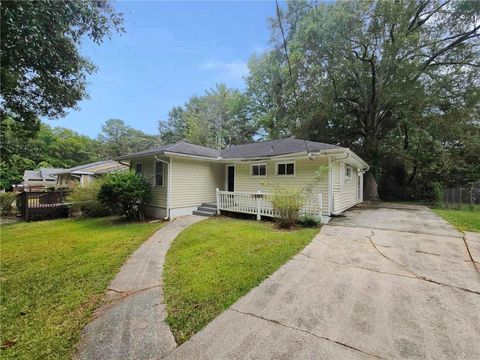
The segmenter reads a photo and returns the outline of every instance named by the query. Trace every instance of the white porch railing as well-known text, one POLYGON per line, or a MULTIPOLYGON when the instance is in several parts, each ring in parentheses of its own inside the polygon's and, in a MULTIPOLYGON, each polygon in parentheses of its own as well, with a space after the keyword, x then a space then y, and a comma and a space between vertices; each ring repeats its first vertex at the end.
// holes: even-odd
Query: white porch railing
MULTIPOLYGON (((273 208, 271 201, 272 194, 257 192, 235 192, 221 191, 217 188, 216 192, 217 212, 219 215, 221 210, 256 215, 258 221, 262 216, 273 217, 277 217, 277 215, 273 208)), ((322 221, 323 197, 322 193, 317 194, 305 199, 304 203, 300 211, 300 216, 309 216, 317 218, 322 221)))

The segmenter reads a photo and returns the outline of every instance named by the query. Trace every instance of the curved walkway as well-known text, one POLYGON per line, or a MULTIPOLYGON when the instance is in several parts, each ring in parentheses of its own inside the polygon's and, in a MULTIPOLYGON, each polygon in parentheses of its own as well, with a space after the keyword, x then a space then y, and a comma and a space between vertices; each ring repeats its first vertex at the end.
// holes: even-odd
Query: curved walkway
POLYGON ((175 349, 176 345, 173 335, 165 322, 166 310, 163 301, 162 276, 165 257, 169 247, 175 237, 184 229, 192 224, 206 218, 198 216, 185 216, 168 223, 160 229, 134 252, 108 287, 106 295, 106 304, 96 311, 94 320, 86 326, 77 350, 76 359, 142 359, 161 358, 175 349))

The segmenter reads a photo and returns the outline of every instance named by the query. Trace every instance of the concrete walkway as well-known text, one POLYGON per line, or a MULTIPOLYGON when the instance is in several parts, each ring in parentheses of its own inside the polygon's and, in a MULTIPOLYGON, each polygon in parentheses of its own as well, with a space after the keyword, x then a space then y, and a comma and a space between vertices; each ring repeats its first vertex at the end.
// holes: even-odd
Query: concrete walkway
POLYGON ((198 216, 186 216, 168 223, 160 229, 134 252, 111 283, 106 294, 106 304, 96 311, 95 318, 84 330, 75 358, 80 359, 144 359, 161 358, 173 350, 176 346, 174 338, 169 328, 165 323, 166 311, 163 301, 162 278, 163 267, 165 256, 172 241, 181 231, 192 224, 206 218, 198 216))
POLYGON ((298 255, 209 324, 201 331, 168 355, 167 359, 430 359, 480 359, 480 277, 475 267, 480 262, 480 240, 477 234, 463 235, 424 206, 379 205, 365 206, 349 211, 346 217, 335 219, 298 255))

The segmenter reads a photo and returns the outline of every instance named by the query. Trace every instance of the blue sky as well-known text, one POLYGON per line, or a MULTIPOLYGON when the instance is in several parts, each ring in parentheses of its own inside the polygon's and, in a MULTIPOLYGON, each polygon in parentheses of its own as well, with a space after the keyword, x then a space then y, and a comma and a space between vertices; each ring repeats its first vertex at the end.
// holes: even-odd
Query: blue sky
POLYGON ((100 47, 86 42, 82 48, 82 53, 91 59, 99 68, 97 73, 89 77, 88 91, 90 98, 79 103, 80 111, 71 110, 65 118, 46 122, 51 125, 64 126, 95 138, 103 123, 109 118, 120 118, 131 126, 151 134, 157 134, 158 120, 167 118, 168 111, 174 106, 184 104, 192 94, 201 94, 221 81, 231 87, 244 88, 243 76, 247 74, 247 61, 252 54, 261 52, 268 47, 270 34, 267 17, 275 15, 275 3, 271 1, 217 2, 191 2, 130 1, 114 3, 118 10, 124 12, 126 33, 120 36, 115 34, 111 40, 106 39, 100 47))

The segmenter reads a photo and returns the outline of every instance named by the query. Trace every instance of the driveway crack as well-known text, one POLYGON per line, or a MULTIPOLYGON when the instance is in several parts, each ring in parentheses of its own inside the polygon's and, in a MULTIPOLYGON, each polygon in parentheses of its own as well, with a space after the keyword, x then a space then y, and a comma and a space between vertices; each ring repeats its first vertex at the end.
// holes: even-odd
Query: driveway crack
POLYGON ((375 236, 375 234, 373 230, 371 230, 371 234, 367 236, 368 239, 372 246, 381 256, 400 267, 414 276, 414 277, 419 278, 421 277, 404 265, 397 262, 383 253, 377 246, 372 239, 373 236, 375 236))
POLYGON ((322 340, 328 341, 355 351, 374 358, 381 359, 386 359, 379 356, 365 351, 348 344, 323 336, 318 335, 310 331, 280 322, 280 321, 267 318, 249 312, 245 312, 232 308, 231 310, 241 314, 250 316, 264 320, 272 323, 278 325, 282 326, 298 331, 308 334, 322 340))
MULTIPOLYGON (((475 294, 480 295, 480 292, 457 286, 440 282, 423 276, 417 274, 404 265, 394 260, 383 253, 378 248, 372 239, 375 234, 371 229, 371 234, 367 237, 374 248, 381 256, 395 264, 408 272, 413 275, 416 279, 432 283, 439 285, 445 286, 459 290, 460 290, 475 294)), ((475 267, 475 264, 472 257, 472 261, 475 267)))
POLYGON ((477 273, 480 273, 480 269, 477 266, 475 261, 474 260, 468 245, 466 238, 466 234, 464 232, 462 238, 466 248, 468 254, 471 262, 472 262, 474 268, 477 273))
POLYGON ((356 265, 348 263, 344 263, 326 259, 325 261, 332 263, 337 265, 348 266, 365 270, 382 274, 395 276, 408 278, 413 279, 418 279, 417 277, 399 274, 369 268, 356 265))

